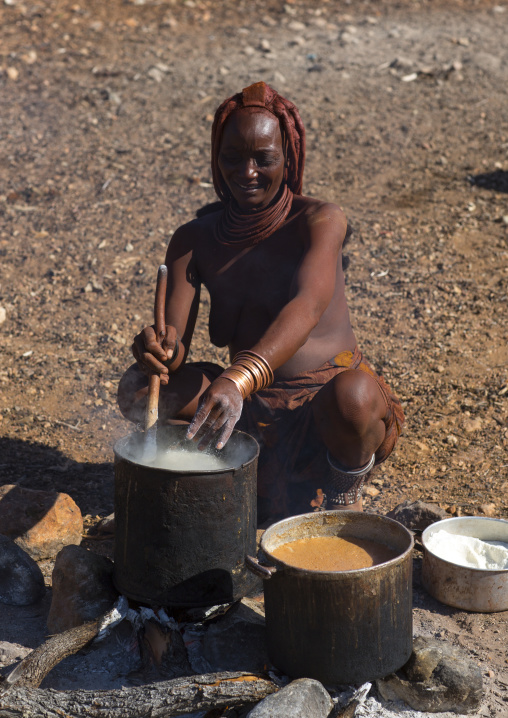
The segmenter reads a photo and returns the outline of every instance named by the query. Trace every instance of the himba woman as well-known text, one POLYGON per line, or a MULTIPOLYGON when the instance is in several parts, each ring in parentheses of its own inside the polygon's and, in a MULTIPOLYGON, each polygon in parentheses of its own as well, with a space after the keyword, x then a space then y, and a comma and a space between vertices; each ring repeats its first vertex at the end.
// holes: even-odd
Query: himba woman
POLYGON ((370 470, 389 456, 398 438, 404 419, 400 404, 381 377, 376 375, 358 349, 349 319, 342 263, 342 248, 349 229, 342 208, 301 194, 305 154, 305 131, 296 106, 261 81, 224 101, 215 114, 212 132, 212 176, 219 203, 178 229, 170 240, 165 261, 168 267, 165 338, 160 346, 151 326, 135 337, 132 350, 137 363, 126 372, 119 386, 119 405, 125 416, 135 422, 143 421, 149 373, 161 374, 160 421, 190 421, 187 436, 222 448, 236 426, 256 437, 261 447, 258 469, 258 519, 261 524, 285 516, 321 509, 361 509, 362 487, 370 470), (228 348, 232 364, 226 369, 209 362, 186 363, 198 311, 201 283, 210 293, 209 333, 213 345, 228 348))

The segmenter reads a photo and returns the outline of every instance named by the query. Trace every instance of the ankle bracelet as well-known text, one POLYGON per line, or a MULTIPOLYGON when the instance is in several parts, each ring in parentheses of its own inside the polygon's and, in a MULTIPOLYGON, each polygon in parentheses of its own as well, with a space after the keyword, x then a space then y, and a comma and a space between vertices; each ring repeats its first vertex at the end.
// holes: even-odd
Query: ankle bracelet
POLYGON ((363 468, 353 470, 349 470, 338 466, 328 451, 327 456, 328 462, 332 469, 333 473, 326 487, 326 494, 327 502, 331 504, 342 505, 350 505, 359 501, 362 495, 362 491, 366 476, 372 468, 375 462, 375 454, 363 468))

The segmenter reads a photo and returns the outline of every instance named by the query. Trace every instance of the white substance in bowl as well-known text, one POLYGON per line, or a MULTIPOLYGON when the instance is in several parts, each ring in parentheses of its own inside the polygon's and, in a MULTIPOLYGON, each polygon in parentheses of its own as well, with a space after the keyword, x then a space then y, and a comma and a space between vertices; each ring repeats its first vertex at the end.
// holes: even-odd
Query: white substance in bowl
POLYGON ((465 567, 493 570, 499 570, 508 569, 508 543, 500 541, 481 540, 473 537, 449 533, 445 530, 438 530, 427 539, 425 545, 434 554, 440 558, 465 567))
POLYGON ((171 449, 166 451, 158 451, 154 461, 144 462, 140 462, 152 467, 176 472, 181 471, 188 471, 192 472, 220 470, 226 470, 231 468, 228 462, 221 458, 205 452, 195 451, 189 451, 182 449, 171 449))

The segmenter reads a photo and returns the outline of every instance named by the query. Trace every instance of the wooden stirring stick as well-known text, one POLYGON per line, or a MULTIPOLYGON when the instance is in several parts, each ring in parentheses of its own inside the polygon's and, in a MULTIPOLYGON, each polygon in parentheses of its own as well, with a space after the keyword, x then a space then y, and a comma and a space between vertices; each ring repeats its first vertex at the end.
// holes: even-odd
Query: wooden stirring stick
MULTIPOLYGON (((160 378, 159 374, 151 374, 149 381, 149 387, 145 417, 145 436, 144 459, 146 461, 154 460, 157 448, 156 435, 158 416, 158 409, 160 385, 160 378)), ((161 344, 165 336, 165 308, 168 272, 166 265, 160 265, 158 271, 154 307, 154 323, 157 341, 161 344)))

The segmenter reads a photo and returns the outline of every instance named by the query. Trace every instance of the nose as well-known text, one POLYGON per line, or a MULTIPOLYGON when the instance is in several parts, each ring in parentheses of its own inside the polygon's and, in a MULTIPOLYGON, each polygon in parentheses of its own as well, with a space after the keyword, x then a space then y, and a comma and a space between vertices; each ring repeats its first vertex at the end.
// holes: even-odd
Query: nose
POLYGON ((249 179, 255 179, 258 175, 257 167, 253 159, 246 159, 242 164, 240 169, 240 173, 242 177, 249 179))

